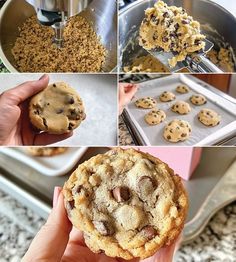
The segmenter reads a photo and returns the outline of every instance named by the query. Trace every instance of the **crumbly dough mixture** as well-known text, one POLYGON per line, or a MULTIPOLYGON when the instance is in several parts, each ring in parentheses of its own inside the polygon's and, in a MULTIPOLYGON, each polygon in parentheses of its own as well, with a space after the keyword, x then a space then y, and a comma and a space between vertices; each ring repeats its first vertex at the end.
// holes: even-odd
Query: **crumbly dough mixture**
POLYGON ((74 172, 64 186, 63 191, 65 198, 65 205, 70 219, 75 227, 83 231, 86 243, 91 250, 97 253, 102 252, 111 257, 120 257, 126 259, 131 259, 135 257, 145 258, 151 256, 161 247, 171 244, 181 231, 183 227, 188 205, 187 197, 180 178, 164 163, 160 160, 148 154, 131 149, 124 150, 119 148, 108 151, 107 153, 98 155, 81 164, 74 172))
POLYGON ((34 146, 30 147, 27 147, 26 149, 29 154, 35 156, 52 156, 60 154, 62 154, 67 151, 68 148, 66 147, 43 147, 34 146))
POLYGON ((62 48, 58 48, 52 41, 54 34, 54 30, 50 27, 40 25, 37 20, 36 15, 26 20, 26 21, 21 28, 19 28, 20 33, 12 49, 12 53, 15 59, 17 69, 21 72, 98 72, 102 70, 102 66, 105 60, 106 55, 106 51, 89 22, 82 17, 77 15, 69 19, 64 32, 64 45, 62 48))
POLYGON ((181 7, 172 6, 168 6, 162 1, 158 1, 154 6, 154 7, 146 9, 145 13, 145 17, 141 24, 139 33, 140 37, 139 44, 145 49, 149 50, 157 48, 160 48, 166 52, 174 52, 177 54, 169 60, 170 67, 174 67, 177 63, 177 62, 185 60, 186 56, 192 54, 205 48, 205 41, 204 43, 205 36, 201 34, 199 22, 195 21, 192 17, 187 14, 185 10, 181 7))
POLYGON ((30 119, 32 124, 40 130, 47 132, 51 134, 63 134, 71 131, 78 127, 81 123, 86 117, 84 106, 82 100, 76 91, 67 84, 63 82, 59 82, 50 85, 42 91, 34 96, 31 100, 29 106, 29 113, 30 119))

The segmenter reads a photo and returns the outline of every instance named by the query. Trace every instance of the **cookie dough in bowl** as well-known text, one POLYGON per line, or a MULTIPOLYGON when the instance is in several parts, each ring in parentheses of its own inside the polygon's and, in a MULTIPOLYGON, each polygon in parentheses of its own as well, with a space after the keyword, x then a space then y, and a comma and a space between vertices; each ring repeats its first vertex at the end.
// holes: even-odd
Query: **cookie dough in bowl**
POLYGON ((84 232, 85 241, 87 246, 95 253, 104 252, 107 256, 127 259, 139 258, 143 259, 151 256, 162 247, 172 244, 182 230, 186 216, 188 204, 187 196, 180 179, 168 166, 160 160, 148 154, 137 151, 133 149, 123 149, 117 148, 111 150, 104 154, 100 154, 81 164, 73 173, 65 184, 63 190, 65 204, 69 218, 74 226, 84 232))
POLYGON ((158 1, 154 6, 154 7, 146 9, 144 18, 140 27, 139 34, 140 38, 139 43, 144 49, 149 50, 160 48, 166 52, 175 52, 176 54, 174 57, 168 60, 170 67, 176 67, 177 62, 185 60, 186 56, 192 54, 205 48, 205 41, 204 43, 205 36, 201 33, 200 26, 199 22, 195 21, 192 17, 188 15, 186 11, 181 7, 172 6, 168 6, 162 1, 158 1))
POLYGON ((172 94, 174 93, 168 91, 164 91, 160 96, 160 98, 159 96, 160 101, 164 102, 168 102, 172 101, 176 98, 175 94, 172 94))
POLYGON ((157 104, 157 103, 154 98, 150 97, 146 97, 138 99, 135 103, 136 106, 140 108, 149 109, 154 108, 157 104))
POLYGON ((198 120, 203 124, 206 126, 213 126, 211 127, 218 125, 220 123, 221 117, 218 113, 211 109, 210 109, 205 108, 201 110, 198 114, 198 120))
POLYGON ((188 139, 192 131, 192 129, 190 125, 187 121, 176 119, 174 120, 173 120, 167 124, 164 130, 164 137, 167 141, 175 143, 180 141, 184 141, 188 139))
POLYGON ((156 125, 162 122, 166 119, 166 115, 164 111, 162 110, 155 109, 151 111, 145 115, 145 120, 147 124, 152 125, 156 125))
POLYGON ((172 105, 171 109, 172 111, 181 115, 183 115, 187 114, 191 111, 191 107, 190 106, 187 102, 182 101, 178 101, 173 105, 172 105))
POLYGON ((82 100, 76 91, 67 84, 63 82, 59 82, 50 85, 42 91, 34 96, 31 100, 29 106, 29 115, 31 123, 37 128, 42 131, 47 132, 51 134, 62 134, 67 133, 78 127, 81 123, 86 117, 85 111, 82 100))

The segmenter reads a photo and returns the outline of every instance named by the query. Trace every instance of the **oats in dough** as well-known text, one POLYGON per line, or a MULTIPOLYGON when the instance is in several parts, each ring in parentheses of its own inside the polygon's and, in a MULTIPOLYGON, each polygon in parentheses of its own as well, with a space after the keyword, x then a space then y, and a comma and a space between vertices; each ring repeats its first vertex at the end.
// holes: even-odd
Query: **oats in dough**
POLYGON ((68 21, 64 31, 64 43, 62 48, 58 48, 52 41, 54 34, 54 30, 50 27, 40 25, 35 15, 30 18, 28 18, 19 30, 19 35, 12 49, 12 53, 14 57, 17 69, 21 72, 98 72, 102 70, 102 67, 106 57, 106 50, 101 43, 101 42, 91 25, 86 19, 78 15, 70 18, 68 21))
POLYGON ((201 110, 198 114, 198 120, 203 124, 206 126, 212 126, 212 127, 220 124, 221 117, 218 113, 211 109, 209 109, 205 108, 201 110))
POLYGON ((180 141, 184 141, 188 139, 192 131, 192 129, 190 125, 187 121, 175 119, 176 120, 173 120, 169 123, 166 126, 164 130, 164 137, 167 141, 175 143, 180 141))
POLYGON ((156 125, 162 122, 166 119, 166 115, 164 111, 163 110, 153 109, 153 110, 146 114, 145 116, 145 120, 147 124, 152 125, 156 125))
POLYGON ((150 109, 155 107, 157 103, 155 99, 151 97, 143 97, 145 98, 141 98, 136 101, 135 104, 137 107, 146 109, 150 109))
POLYGON ((172 101, 176 98, 175 94, 172 94, 174 93, 168 91, 164 91, 160 96, 160 98, 159 96, 160 101, 164 102, 168 102, 172 101))
POLYGON ((144 49, 149 50, 157 48, 160 48, 166 52, 175 52, 178 54, 170 59, 169 62, 170 67, 174 67, 177 63, 177 62, 185 60, 186 56, 192 54, 205 48, 205 41, 204 43, 205 36, 201 34, 199 22, 195 21, 191 16, 189 16, 183 8, 174 6, 168 6, 162 1, 158 1, 153 7, 145 10, 145 17, 140 27, 139 34, 140 38, 139 43, 144 49))

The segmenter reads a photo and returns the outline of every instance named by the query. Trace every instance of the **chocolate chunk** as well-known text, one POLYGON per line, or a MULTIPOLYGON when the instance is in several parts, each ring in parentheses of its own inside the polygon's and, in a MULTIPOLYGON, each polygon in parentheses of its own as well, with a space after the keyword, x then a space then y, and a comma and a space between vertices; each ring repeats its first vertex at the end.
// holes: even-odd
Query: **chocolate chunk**
POLYGON ((73 97, 70 97, 69 102, 70 104, 74 104, 74 102, 75 102, 73 97))
POLYGON ((196 44, 194 45, 200 45, 202 41, 198 39, 196 39, 194 43, 196 44))
POLYGON ((83 188, 83 186, 82 185, 78 185, 74 187, 73 187, 72 191, 73 195, 79 194, 83 188))
POLYGON ((167 37, 163 37, 162 40, 164 43, 168 42, 169 38, 167 37))
POLYGON ((58 114, 60 114, 64 112, 64 110, 63 109, 59 109, 55 112, 58 114))
POLYGON ((182 133, 181 136, 182 137, 186 137, 188 135, 186 133, 182 133))
POLYGON ((174 26, 174 27, 176 30, 176 32, 179 28, 180 26, 177 22, 174 26))
POLYGON ((142 234, 143 232, 144 236, 150 240, 154 238, 157 234, 156 228, 155 230, 152 226, 146 226, 142 229, 142 234))
POLYGON ((56 87, 56 84, 53 84, 53 87, 56 87))
POLYGON ((80 118, 79 112, 75 109, 71 109, 70 111, 70 115, 68 117, 69 119, 74 120, 79 120, 80 118))
POLYGON ((170 134, 169 136, 168 134, 167 139, 170 140, 171 138, 170 134))
POLYGON ((148 176, 143 176, 139 179, 138 184, 138 191, 141 196, 141 198, 145 198, 152 193, 155 189, 155 184, 152 178, 148 176))
POLYGON ((70 200, 72 201, 68 201, 67 203, 67 207, 70 211, 71 210, 75 207, 74 202, 74 200, 70 200))
POLYGON ((83 112, 81 116, 81 119, 84 120, 85 120, 87 116, 85 116, 87 115, 83 112))
POLYGON ((168 12, 164 12, 163 17, 165 18, 169 17, 169 13, 168 12))
POLYGON ((118 186, 116 187, 112 190, 112 194, 116 201, 119 202, 123 202, 129 200, 130 196, 130 192, 128 187, 122 186, 118 186))
POLYGON ((181 24, 189 24, 191 22, 187 19, 183 19, 181 22, 183 23, 181 24))
POLYGON ((112 227, 109 223, 110 222, 106 221, 102 220, 104 221, 93 221, 93 223, 95 227, 101 235, 105 236, 109 236, 113 234, 114 233, 114 229, 112 227))
POLYGON ((72 130, 74 126, 74 124, 73 123, 69 123, 68 130, 72 130))

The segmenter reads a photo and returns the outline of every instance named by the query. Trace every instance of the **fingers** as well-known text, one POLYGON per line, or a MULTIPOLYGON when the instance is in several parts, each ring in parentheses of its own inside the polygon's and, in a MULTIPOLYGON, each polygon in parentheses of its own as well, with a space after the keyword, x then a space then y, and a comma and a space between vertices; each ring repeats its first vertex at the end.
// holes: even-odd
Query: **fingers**
POLYGON ((36 94, 45 88, 46 88, 49 82, 49 76, 45 74, 39 80, 26 82, 22 84, 3 93, 2 98, 3 99, 4 99, 7 104, 16 105, 18 105, 27 99, 36 94))
POLYGON ((35 137, 34 141, 34 145, 47 145, 61 141, 67 139, 73 135, 73 132, 71 132, 59 135, 47 134, 49 133, 43 132, 45 133, 36 134, 35 137))
POLYGON ((29 249, 25 255, 22 260, 23 262, 40 261, 56 261, 54 262, 60 261, 63 255, 67 245, 69 239, 69 235, 71 230, 71 224, 67 217, 66 211, 64 207, 63 194, 59 191, 58 201, 53 200, 55 205, 45 225, 41 229, 36 236, 31 244, 29 249))

